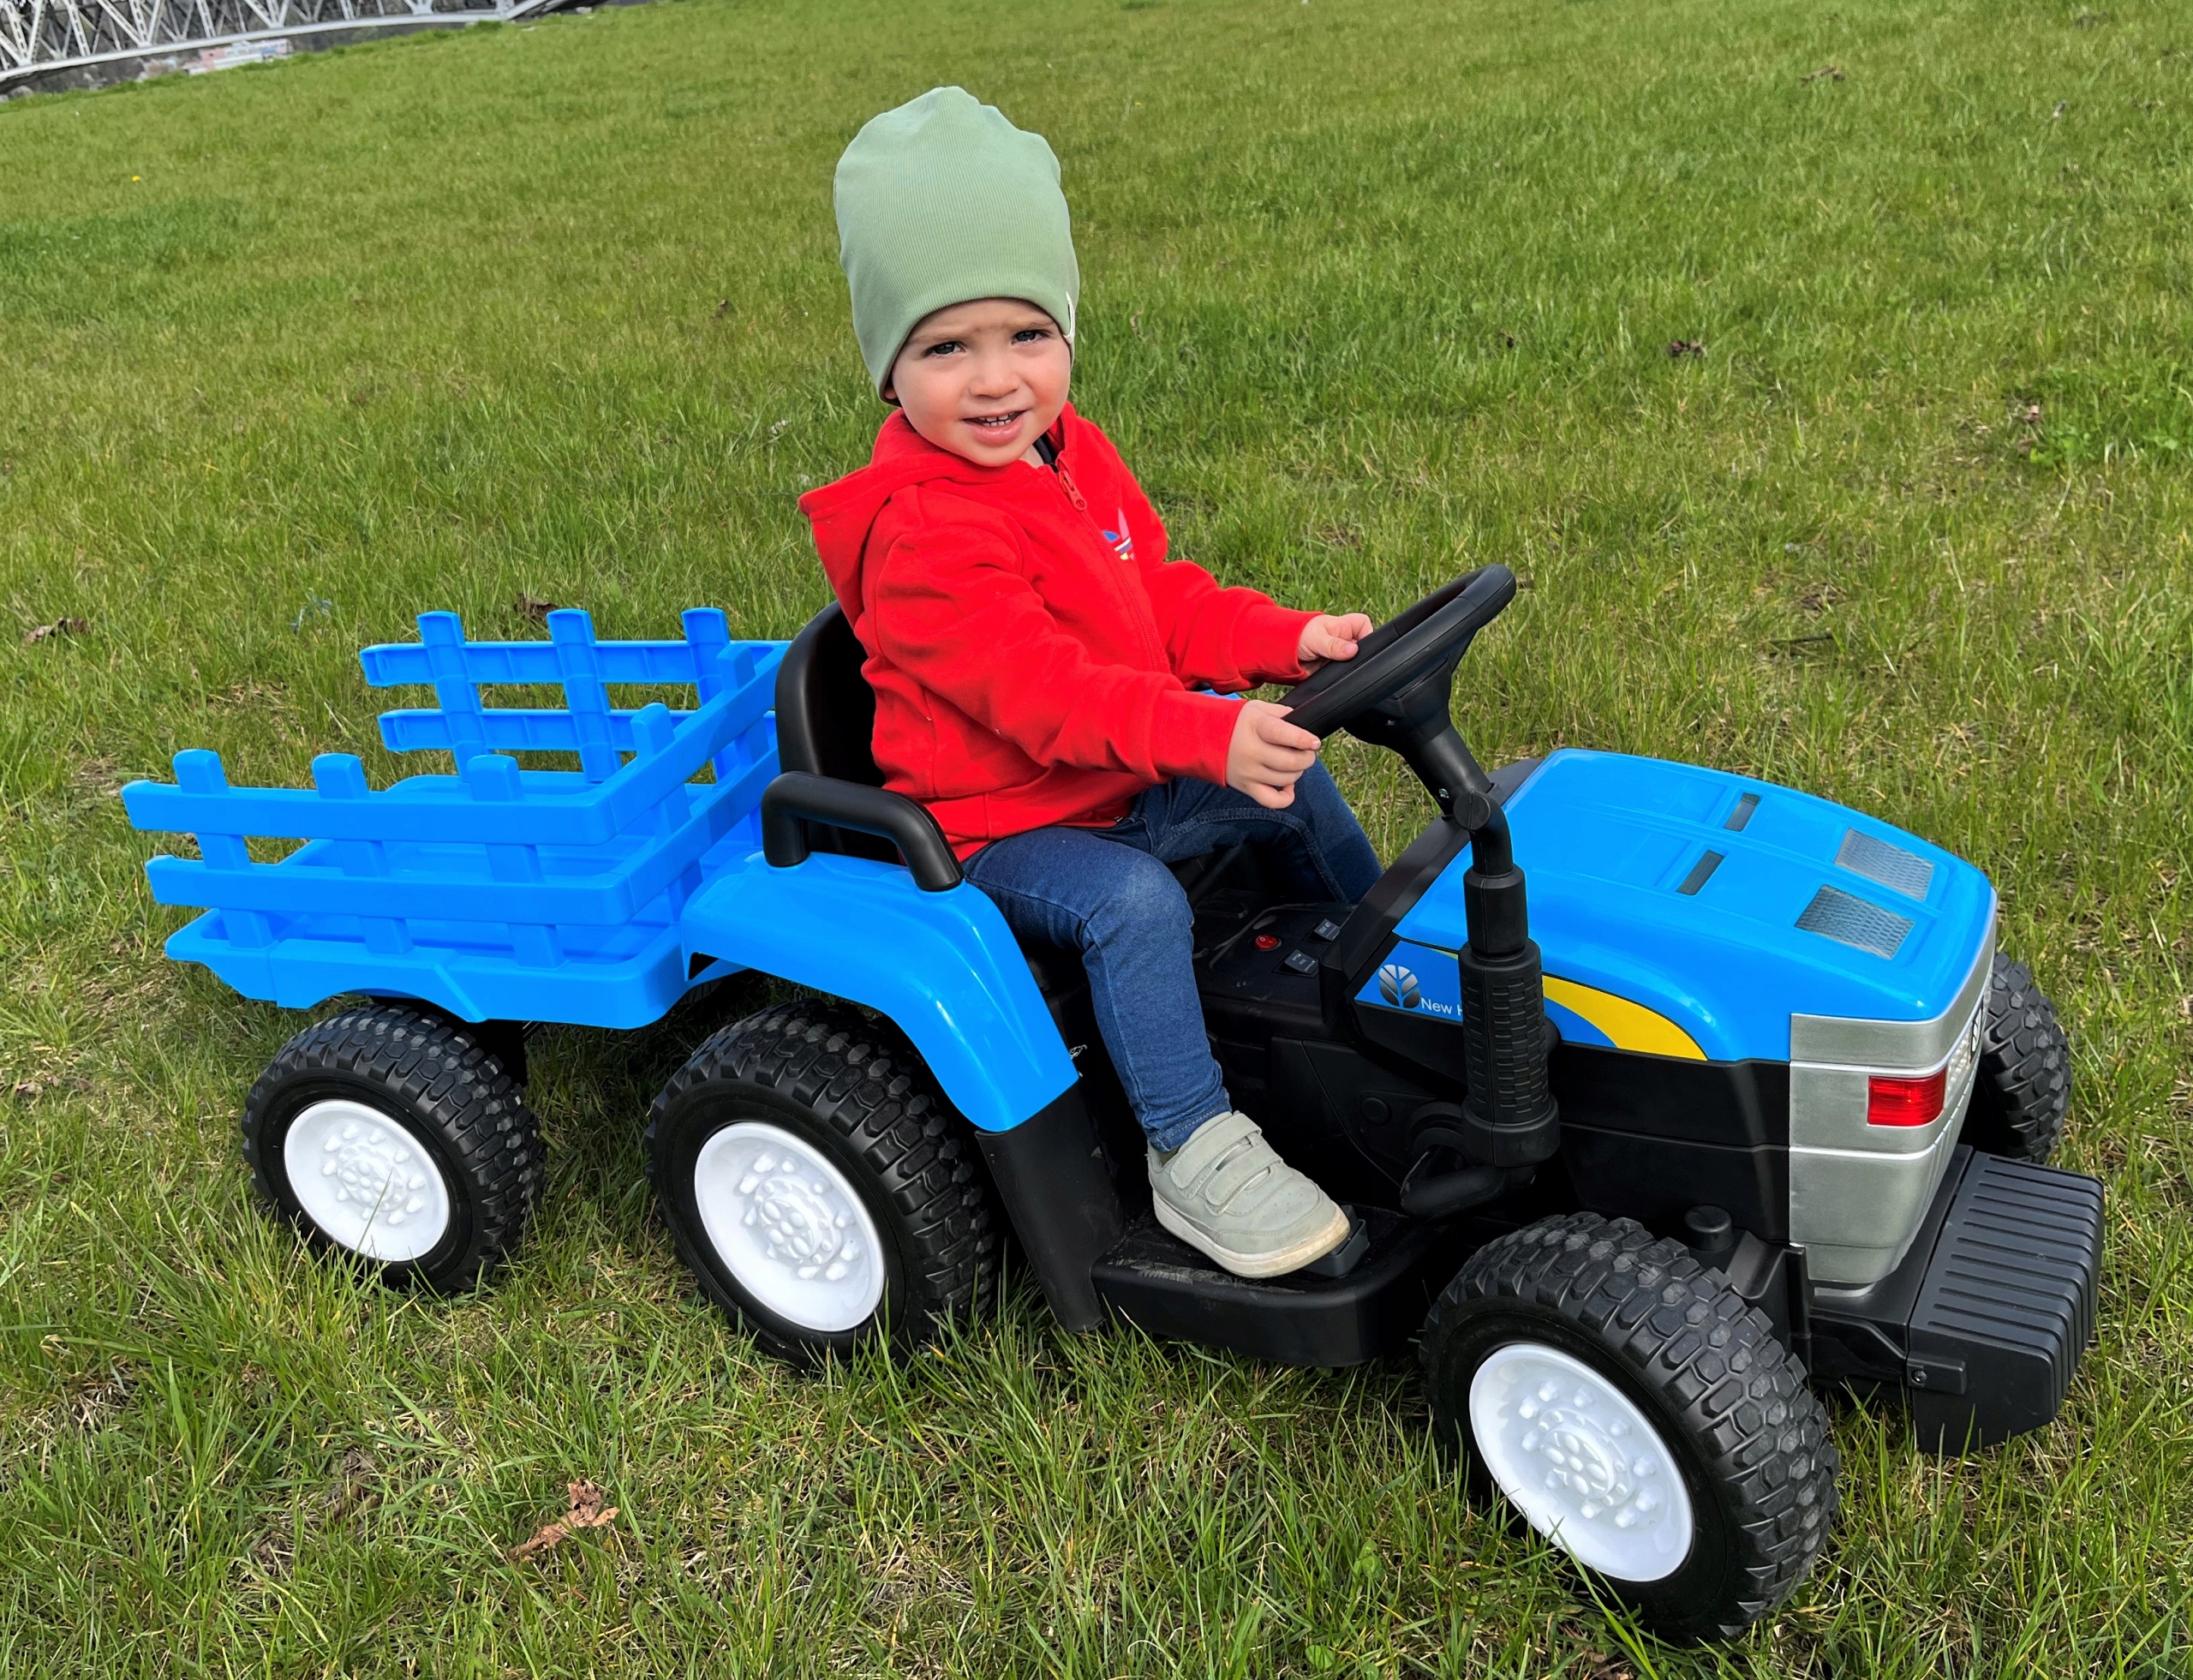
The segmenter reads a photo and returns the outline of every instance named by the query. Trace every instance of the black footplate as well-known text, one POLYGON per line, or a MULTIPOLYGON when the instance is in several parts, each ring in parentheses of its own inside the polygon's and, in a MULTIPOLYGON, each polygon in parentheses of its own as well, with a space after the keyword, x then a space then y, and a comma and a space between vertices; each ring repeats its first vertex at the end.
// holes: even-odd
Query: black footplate
POLYGON ((1290 1366, 1341 1368, 1401 1351, 1421 1328, 1433 1296, 1461 1264, 1461 1248, 1452 1234, 1388 1211, 1369 1208, 1342 1252, 1361 1246, 1359 1255, 1341 1276, 1318 1276, 1307 1270, 1276 1278, 1252 1281, 1225 1272, 1144 1215, 1092 1270, 1097 1292, 1118 1313, 1155 1336, 1187 1340, 1290 1366))
POLYGON ((1922 1448, 1952 1454, 1998 1443, 2048 1424, 2061 1408, 2081 1356, 2094 1336, 2101 1255, 2103 1186, 2086 1175, 1960 1150, 1925 1228, 1897 1272, 1861 1295, 1839 1300, 1822 1290, 1813 1305, 1815 1374, 1899 1380, 1908 1391, 1913 1426, 1922 1448))

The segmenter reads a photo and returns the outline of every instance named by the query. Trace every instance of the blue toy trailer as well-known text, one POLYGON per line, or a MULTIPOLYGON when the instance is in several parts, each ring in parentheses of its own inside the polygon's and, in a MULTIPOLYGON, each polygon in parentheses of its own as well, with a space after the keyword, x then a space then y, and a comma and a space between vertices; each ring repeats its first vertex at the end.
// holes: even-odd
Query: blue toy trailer
POLYGON ((195 834, 200 855, 147 865, 158 901, 203 909, 167 946, 247 995, 297 1007, 358 998, 288 1043, 244 1102, 243 1145, 260 1193, 315 1245, 356 1257, 393 1282, 465 1288, 513 1247, 540 1194, 541 1134, 524 1099, 526 1023, 642 1026, 701 983, 753 969, 806 989, 710 1037, 654 1099, 646 1145, 660 1212, 700 1288, 780 1353, 814 1360, 879 1338, 910 1348, 995 1300, 1002 1215, 1059 1320, 1077 1331, 1121 1314, 1149 1330, 1292 1364, 1341 1366, 1417 1347, 1437 1426, 1467 1471, 1667 1635, 1730 1634, 1777 1605, 1810 1569, 1834 1512, 1836 1456, 1808 1375, 1905 1395, 1920 1438, 1940 1450, 1987 1444, 2054 1418, 2094 1324, 2100 1187, 2047 1165, 2069 1102, 2068 1044, 2029 972, 1996 950, 1993 889, 1965 862, 1873 819, 1772 785, 1694 767, 1571 750, 1485 774, 1453 727, 1449 693, 1470 641, 1513 599, 1513 575, 1491 565, 1427 597, 1287 697, 1304 727, 1347 731, 1404 757, 1437 815, 1359 904, 1290 902, 1259 849, 1246 845, 1174 866, 1191 908, 1204 1019, 1234 1099, 1352 1211, 1349 1240, 1300 1273, 1252 1282, 1221 1271, 1153 1221, 1140 1134, 1106 1053, 1079 951, 1021 948, 920 805, 882 788, 860 645, 834 606, 788 643, 733 641, 721 613, 689 611, 682 642, 597 642, 583 613, 552 613, 546 643, 469 643, 451 614, 422 616, 419 642, 363 653, 374 686, 432 685, 438 706, 382 715, 391 751, 448 753, 451 768, 372 789, 356 756, 316 759, 312 790, 231 788, 212 752, 179 753, 176 782, 123 790, 138 827, 195 834), (497 686, 562 688, 562 707, 482 705, 497 686), (611 690, 668 686, 691 701, 615 706, 611 690), (577 768, 525 768, 514 755, 564 754, 577 768), (302 843, 277 860, 254 860, 251 840, 302 843))
POLYGON ((421 999, 466 1021, 547 1019, 631 1028, 657 1019, 687 988, 679 914, 697 890, 758 846, 758 804, 777 768, 770 710, 781 644, 732 643, 720 612, 694 610, 683 642, 597 643, 583 612, 553 612, 547 643, 467 643, 454 614, 422 615, 418 644, 368 647, 362 659, 374 687, 433 685, 439 708, 384 713, 380 735, 391 751, 450 753, 458 773, 415 774, 375 792, 357 756, 326 753, 314 760, 312 791, 230 786, 218 755, 200 749, 176 755, 175 786, 134 782, 122 794, 136 827, 195 834, 200 858, 156 858, 147 872, 157 900, 208 910, 169 942, 170 957, 203 963, 242 994, 299 1008, 344 991, 421 999), (612 708, 608 685, 680 685, 697 691, 694 709, 612 708), (482 708, 481 687, 562 685, 565 708, 482 708), (253 862, 245 836, 304 842, 278 862, 253 862), (577 769, 520 769, 517 751, 575 755, 577 769))
POLYGON ((964 1115, 995 1131, 1025 1120, 1073 1083, 1074 1072, 1001 918, 974 888, 923 894, 905 871, 868 858, 822 855, 798 872, 768 872, 762 852, 762 803, 779 769, 772 704, 786 643, 732 641, 720 610, 692 609, 681 642, 597 642, 585 612, 552 611, 547 643, 468 643, 454 613, 422 614, 420 643, 367 647, 360 657, 373 687, 433 686, 439 707, 383 713, 381 738, 393 752, 449 752, 458 774, 418 774, 373 792, 356 755, 321 755, 312 790, 230 786, 218 754, 197 749, 176 755, 176 784, 132 782, 122 796, 136 828, 194 834, 200 858, 154 858, 146 870, 157 901, 206 910, 167 942, 170 958, 202 963, 242 995, 299 1008, 344 994, 415 1001, 464 1023, 557 1023, 630 1029, 660 1019, 689 989, 751 966, 881 1009, 916 1038, 964 1115), (693 708, 614 707, 611 686, 689 686, 693 708), (565 707, 485 707, 481 689, 558 687, 565 707), (277 862, 254 862, 246 837, 304 842, 277 862), (577 769, 521 769, 514 752, 575 756, 577 769))

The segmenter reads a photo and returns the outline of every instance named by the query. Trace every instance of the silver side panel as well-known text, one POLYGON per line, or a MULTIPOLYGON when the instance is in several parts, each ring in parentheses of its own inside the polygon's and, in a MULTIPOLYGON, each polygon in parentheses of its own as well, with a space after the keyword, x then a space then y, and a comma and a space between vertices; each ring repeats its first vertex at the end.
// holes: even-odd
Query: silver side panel
POLYGON ((1793 1015, 1790 1127, 1790 1241, 1805 1250, 1808 1275, 1824 1286, 1861 1288, 1887 1275, 1902 1261, 1949 1163, 1975 1079, 1981 1011, 1992 972, 1994 937, 1992 924, 1955 1005, 1935 1020, 1903 1024, 1793 1015), (1867 1080, 1871 1073, 1923 1074, 1945 1067, 1950 1074, 1944 1112, 1924 1127, 1873 1127, 1866 1121, 1867 1080))
POLYGON ((1860 1289, 1880 1280, 1901 1264, 1954 1154, 1957 1130, 1971 1091, 1969 1079, 1963 1093, 1935 1126, 1922 1130, 1933 1140, 1923 1153, 1897 1156, 1827 1151, 1790 1151, 1791 1241, 1804 1250, 1808 1276, 1826 1287, 1860 1289))
POLYGON ((1791 1059, 1794 1063, 1809 1063, 1880 1071, 1928 1071, 1944 1063, 1962 1030, 1981 1000, 1990 980, 1996 933, 1991 920, 1976 959, 1954 1004, 1943 1015, 1927 1022, 1894 1022, 1793 1014, 1791 1018, 1791 1059))

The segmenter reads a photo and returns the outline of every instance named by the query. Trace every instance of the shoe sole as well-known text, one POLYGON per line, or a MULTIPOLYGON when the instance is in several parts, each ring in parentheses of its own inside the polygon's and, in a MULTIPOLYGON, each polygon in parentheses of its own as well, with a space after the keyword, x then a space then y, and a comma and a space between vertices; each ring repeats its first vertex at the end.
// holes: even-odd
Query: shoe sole
POLYGON ((1156 1221, 1169 1233, 1215 1261, 1233 1275, 1251 1279, 1268 1278, 1293 1272, 1336 1250, 1347 1240, 1353 1228, 1346 1213, 1336 1205, 1332 1223, 1318 1233, 1279 1251, 1258 1255, 1232 1251, 1215 1242, 1167 1203, 1162 1195, 1152 1196, 1156 1221))

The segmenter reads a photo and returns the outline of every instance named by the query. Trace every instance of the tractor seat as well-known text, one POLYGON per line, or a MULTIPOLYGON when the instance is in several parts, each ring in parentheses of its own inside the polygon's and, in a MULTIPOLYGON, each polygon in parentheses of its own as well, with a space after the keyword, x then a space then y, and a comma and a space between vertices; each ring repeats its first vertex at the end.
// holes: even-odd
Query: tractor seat
POLYGON ((781 768, 880 787, 885 780, 871 754, 876 701, 861 671, 866 656, 840 606, 834 600, 811 619, 791 643, 780 667, 775 687, 778 746, 781 768))
MULTIPOLYGON (((780 764, 783 771, 800 771, 872 787, 882 787, 885 777, 874 762, 872 746, 875 699, 861 671, 866 655, 840 606, 834 601, 815 616, 791 643, 779 669, 774 694, 780 764)), ((813 850, 891 862, 899 861, 899 852, 886 840, 843 828, 813 823, 808 836, 813 850)))

